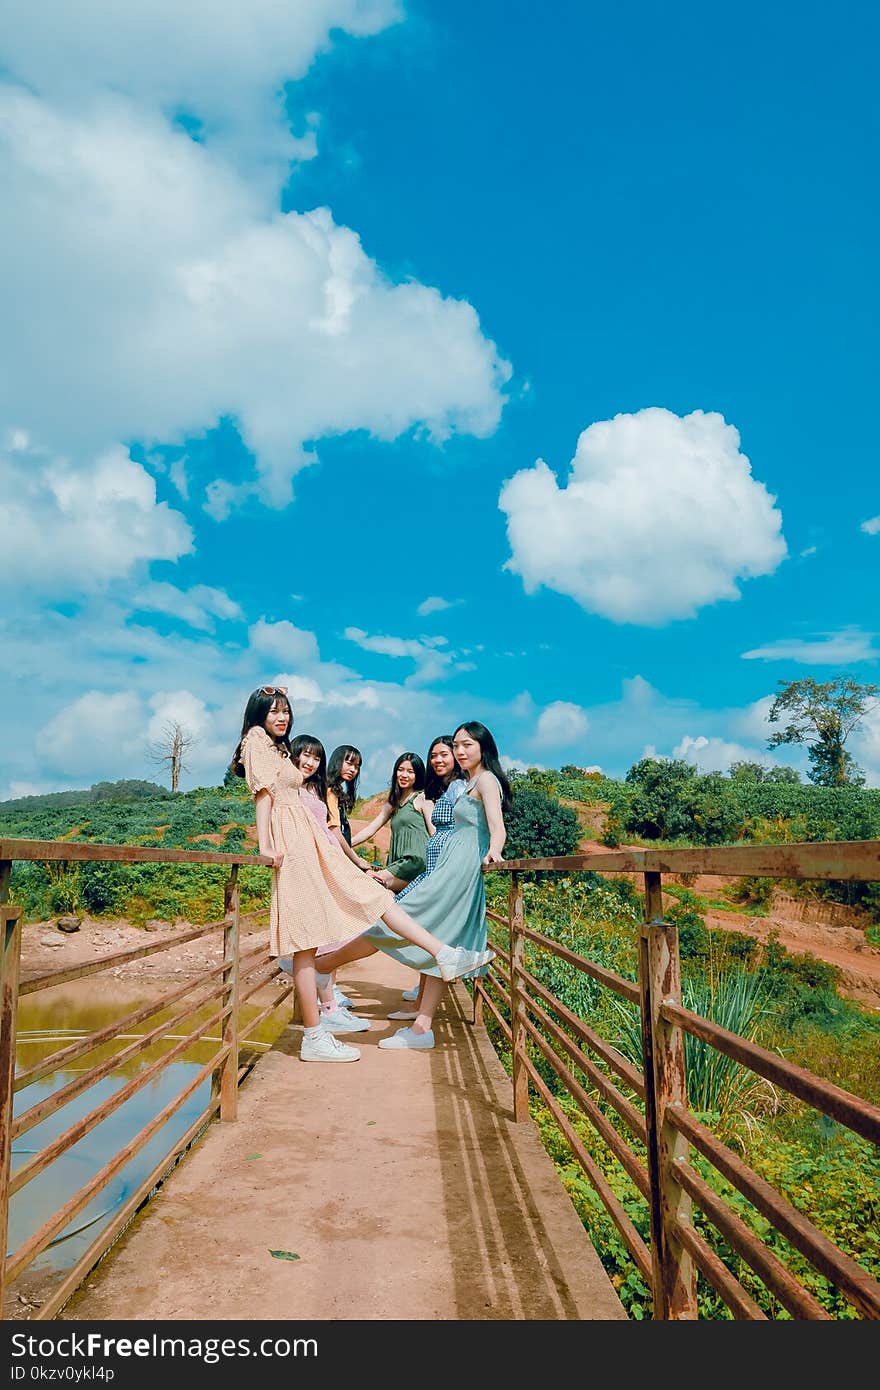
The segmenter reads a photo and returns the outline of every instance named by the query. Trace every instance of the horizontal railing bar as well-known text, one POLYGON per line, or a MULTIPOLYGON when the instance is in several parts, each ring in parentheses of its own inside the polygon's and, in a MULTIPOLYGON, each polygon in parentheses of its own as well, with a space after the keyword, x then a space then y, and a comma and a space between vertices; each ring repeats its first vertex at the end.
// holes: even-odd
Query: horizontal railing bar
MULTIPOLYGON (((832 1317, 797 1280, 782 1262, 766 1248, 739 1216, 735 1214, 688 1163, 678 1159, 675 1163, 675 1171, 678 1182, 732 1247, 758 1275, 783 1306, 796 1318, 834 1321, 832 1317)), ((676 1236, 681 1232, 681 1222, 674 1222, 676 1236)))
POLYGON ((668 1022, 677 1023, 689 1033, 704 1040, 724 1054, 835 1119, 863 1137, 880 1145, 880 1108, 826 1081, 673 1002, 664 1000, 659 1007, 660 1016, 668 1022))
POLYGON ((668 1106, 665 1113, 667 1119, 772 1225, 831 1282, 835 1284, 868 1318, 880 1318, 880 1285, 853 1259, 842 1251, 801 1212, 717 1138, 713 1133, 690 1113, 677 1106, 668 1106))
POLYGON ((221 1022, 230 1013, 227 1007, 218 1011, 196 1029, 177 1043, 170 1051, 148 1067, 59 1135, 11 1176, 8 1188, 11 1197, 54 1161, 146 1085, 214 1025, 221 1022))
POLYGON ((22 1089, 54 1071, 62 1070, 72 1062, 101 1046, 115 1037, 128 1031, 154 1014, 175 1003, 187 994, 203 986, 209 980, 223 971, 224 967, 221 962, 198 979, 189 981, 175 990, 163 995, 160 999, 116 1020, 102 1029, 79 1039, 75 1042, 49 1055, 28 1069, 17 1074, 14 1084, 14 1091, 22 1089))
MULTIPOLYGON (((647 1135, 644 1118, 635 1106, 623 1096, 614 1084, 552 1019, 544 1009, 526 996, 527 1005, 544 1026, 564 1049, 577 1067, 586 1073, 596 1088, 613 1107, 641 1143, 647 1146, 647 1135)), ((525 1022, 529 1028, 533 1027, 527 1018, 525 1022)), ((647 1197, 647 1186, 644 1193, 647 1197)))
POLYGON ((0 860, 40 862, 57 861, 126 862, 130 863, 161 862, 234 865, 243 866, 256 864, 271 866, 272 860, 264 855, 216 851, 194 851, 96 843, 3 838, 0 841, 0 860))
POLYGON ((527 1018, 523 1018, 523 1025, 532 1040, 576 1102, 585 1116, 624 1169, 636 1188, 647 1202, 650 1194, 648 1173, 626 1143, 584 1088, 565 1066, 562 1060, 532 1022, 527 1018))
MULTIPOLYGON (((512 1034, 511 1029, 498 1008, 486 991, 483 985, 478 985, 479 991, 485 1004, 489 1009, 503 1033, 509 1046, 512 1040, 512 1034)), ((485 978, 491 978, 497 987, 498 982, 494 978, 491 968, 485 978)), ((505 998, 509 1005, 509 998, 505 994, 505 998)))
POLYGON ((540 946, 579 969, 616 993, 636 1003, 640 1003, 640 992, 637 984, 603 967, 597 965, 572 950, 529 928, 524 928, 523 934, 526 939, 540 946))
POLYGON ((598 1056, 644 1100, 645 1090, 643 1074, 616 1049, 603 1039, 560 1001, 525 968, 517 967, 517 974, 577 1035, 598 1056))
POLYGON ((195 1075, 177 1095, 143 1127, 135 1137, 126 1145, 82 1188, 15 1252, 7 1260, 5 1274, 9 1283, 42 1252, 58 1232, 62 1230, 115 1175, 149 1140, 167 1121, 225 1058, 229 1052, 229 1047, 222 1047, 195 1075))
POLYGON ((714 1251, 693 1227, 679 1224, 676 1229, 676 1235, 681 1244, 691 1255, 700 1272, 721 1297, 737 1320, 769 1320, 758 1305, 714 1251))
POLYGON ((880 840, 802 842, 783 845, 739 845, 699 848, 645 849, 527 859, 513 859, 487 867, 485 872, 564 871, 694 873, 728 876, 759 876, 867 881, 880 881, 880 840))
POLYGON ((544 1082, 531 1059, 526 1055, 522 1060, 532 1082, 563 1134, 579 1164, 607 1210, 648 1287, 652 1287, 651 1257, 649 1251, 628 1215, 599 1168, 588 1152, 562 1109, 544 1082))
POLYGON ((163 940, 97 957, 83 964, 60 969, 23 979, 19 991, 20 995, 30 994, 60 984, 87 977, 120 964, 178 947, 200 939, 224 926, 223 920, 176 934, 173 938, 163 940))
POLYGON ((32 1321, 52 1320, 62 1308, 136 1214, 141 1205, 159 1182, 169 1175, 194 1140, 220 1108, 220 1094, 210 1100, 208 1106, 131 1194, 64 1278, 34 1314, 32 1321))
POLYGON ((216 983, 209 994, 198 1001, 193 1001, 166 1020, 161 1021, 151 1030, 133 1040, 119 1051, 112 1054, 99 1063, 85 1070, 22 1113, 15 1119, 11 1131, 13 1142, 36 1125, 65 1106, 69 1101, 82 1094, 108 1075, 121 1068, 129 1061, 147 1050, 200 1008, 216 999, 222 991, 222 985, 216 983))

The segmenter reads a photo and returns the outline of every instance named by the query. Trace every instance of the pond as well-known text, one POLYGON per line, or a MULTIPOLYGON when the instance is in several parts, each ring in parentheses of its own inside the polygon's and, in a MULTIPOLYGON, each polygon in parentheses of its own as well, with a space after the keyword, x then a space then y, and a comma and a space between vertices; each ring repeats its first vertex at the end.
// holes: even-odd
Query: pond
MULTIPOLYGON (((173 1100, 218 1048, 218 1025, 162 1071, 12 1197, 9 1210, 8 1253, 16 1250, 76 1193, 168 1103, 173 1100)), ((16 1064, 19 1072, 71 1042, 103 1028, 158 998, 156 984, 87 979, 52 987, 19 999, 16 1064)), ((68 1225, 20 1276, 28 1288, 48 1283, 74 1265, 106 1223, 205 1109, 210 1095, 209 1077, 193 1092, 169 1120, 68 1225)), ((180 1030, 129 1060, 15 1140, 11 1160, 13 1174, 36 1153, 140 1073, 181 1040, 180 1030)), ((157 1011, 126 1034, 21 1089, 15 1096, 14 1115, 19 1115, 153 1028, 172 1011, 157 1011)), ((243 1056, 268 1049, 293 1015, 289 1000, 248 1032, 248 1023, 269 1004, 278 987, 269 983, 242 1005, 243 1056)), ((177 1026, 188 1033, 218 1010, 216 1000, 177 1026)))

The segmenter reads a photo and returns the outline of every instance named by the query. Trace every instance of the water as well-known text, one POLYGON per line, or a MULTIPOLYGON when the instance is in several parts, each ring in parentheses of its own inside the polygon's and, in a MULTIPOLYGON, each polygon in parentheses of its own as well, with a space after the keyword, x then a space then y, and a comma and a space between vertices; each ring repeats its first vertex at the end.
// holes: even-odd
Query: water
MULTIPOLYGON (((10 1202, 7 1250, 12 1254, 77 1192, 167 1104, 175 1098, 217 1049, 219 1024, 213 1024, 208 1033, 14 1195, 10 1202)), ((57 986, 19 999, 18 1011, 17 1069, 22 1071, 81 1036, 91 1034, 156 999, 155 985, 88 979, 57 986)), ((210 1077, 203 1082, 162 1127, 23 1272, 22 1279, 60 1274, 73 1266, 111 1217, 204 1110, 210 1098, 210 1077)), ((129 1060, 22 1135, 12 1144, 13 1173, 56 1137, 105 1100, 174 1046, 176 1040, 217 1011, 216 1001, 175 1027, 175 1036, 161 1041, 129 1060)), ((14 1107, 16 1117, 104 1059, 114 1055, 170 1015, 168 1010, 151 1015, 123 1038, 115 1039, 17 1092, 14 1107)), ((292 1015, 289 1001, 258 1025, 252 1037, 246 1030, 247 1023, 270 1002, 273 995, 262 990, 241 1008, 246 1040, 241 1052, 266 1050, 292 1015)), ((182 1009, 186 1001, 179 1001, 172 1012, 182 1009)))

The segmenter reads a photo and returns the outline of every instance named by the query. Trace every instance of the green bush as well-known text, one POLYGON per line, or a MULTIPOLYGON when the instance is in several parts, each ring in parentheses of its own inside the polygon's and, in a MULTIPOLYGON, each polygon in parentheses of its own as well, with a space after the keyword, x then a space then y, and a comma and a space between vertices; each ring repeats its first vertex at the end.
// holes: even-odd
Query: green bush
POLYGON ((565 807, 538 787, 525 780, 516 780, 513 784, 513 803, 505 818, 507 837, 504 853, 506 858, 542 858, 575 853, 581 836, 577 815, 571 808, 565 807))

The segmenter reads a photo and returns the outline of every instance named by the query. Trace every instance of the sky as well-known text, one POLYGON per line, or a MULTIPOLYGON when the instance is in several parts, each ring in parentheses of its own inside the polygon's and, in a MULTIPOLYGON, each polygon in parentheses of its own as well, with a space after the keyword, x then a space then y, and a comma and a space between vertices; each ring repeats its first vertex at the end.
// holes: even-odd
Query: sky
MULTIPOLYGON (((252 689, 264 682, 289 686, 297 730, 363 750, 362 792, 387 786, 394 758, 473 718, 488 725, 509 768, 585 766, 619 778, 642 756, 684 757, 706 771, 743 759, 807 768, 804 749, 767 750, 769 706, 782 681, 879 680, 880 482, 877 469, 878 9, 866 3, 690 3, 492 0, 108 0, 7 0, 0 42, 0 564, 2 649, 0 799, 129 778, 168 781, 149 755, 174 720, 192 737, 180 788, 220 784, 252 689)), ((846 745, 873 786, 880 786, 880 713, 871 712, 846 745)))

